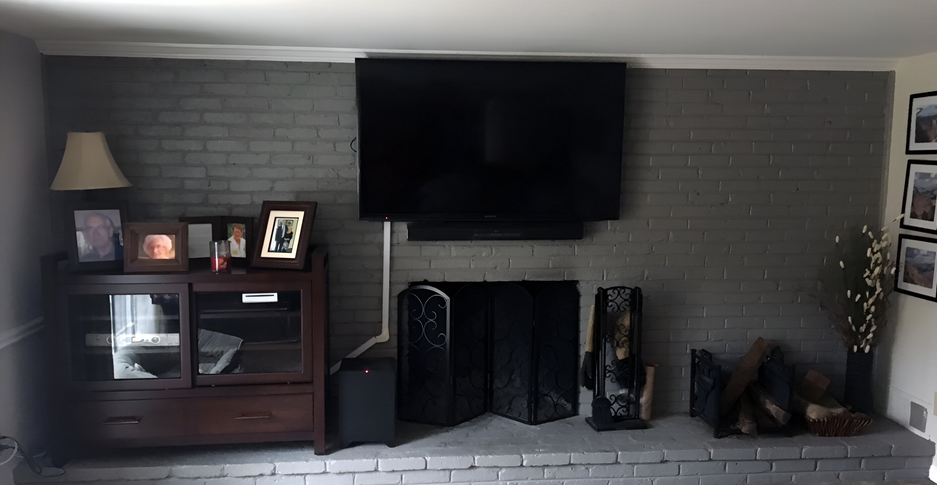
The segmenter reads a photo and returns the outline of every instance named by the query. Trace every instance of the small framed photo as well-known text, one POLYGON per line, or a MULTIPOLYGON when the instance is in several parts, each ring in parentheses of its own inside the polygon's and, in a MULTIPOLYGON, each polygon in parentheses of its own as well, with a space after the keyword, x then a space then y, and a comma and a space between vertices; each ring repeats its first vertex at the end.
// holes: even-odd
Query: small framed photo
POLYGON ((901 234, 898 240, 898 259, 896 283, 896 291, 930 300, 937 301, 937 288, 934 275, 937 262, 937 240, 901 234))
POLYGON ((251 266, 285 269, 302 269, 305 263, 305 258, 309 243, 309 239, 315 216, 317 202, 289 202, 265 201, 262 207, 259 232, 255 244, 251 266))
POLYGON ((937 161, 909 160, 906 173, 904 197, 902 208, 904 216, 901 220, 900 227, 937 234, 937 220, 935 220, 935 205, 937 205, 937 161))
POLYGON ((71 234, 74 234, 74 239, 70 240, 68 251, 70 267, 73 271, 85 271, 119 269, 123 266, 124 252, 124 244, 123 229, 126 222, 126 206, 122 203, 106 203, 84 202, 76 204, 69 208, 66 218, 72 226, 71 234))
POLYGON ((230 244, 232 264, 236 266, 246 266, 249 260, 254 241, 253 224, 253 219, 249 217, 219 216, 208 216, 204 217, 183 217, 178 220, 189 223, 188 230, 189 258, 209 258, 209 243, 214 240, 228 240, 230 244))
POLYGON ((906 154, 937 154, 937 91, 925 93, 910 95, 909 118, 906 149, 906 154))
POLYGON ((187 222, 177 223, 126 223, 125 234, 124 271, 128 273, 149 272, 181 272, 188 271, 188 259, 187 222))

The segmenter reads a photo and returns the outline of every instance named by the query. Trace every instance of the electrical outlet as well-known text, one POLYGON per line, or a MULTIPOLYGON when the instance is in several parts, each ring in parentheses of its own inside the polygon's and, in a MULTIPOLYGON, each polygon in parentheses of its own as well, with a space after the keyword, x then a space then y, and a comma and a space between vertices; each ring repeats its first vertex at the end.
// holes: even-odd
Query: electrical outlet
POLYGON ((910 426, 924 433, 926 429, 927 409, 923 406, 914 402, 910 402, 910 417, 909 422, 910 426))

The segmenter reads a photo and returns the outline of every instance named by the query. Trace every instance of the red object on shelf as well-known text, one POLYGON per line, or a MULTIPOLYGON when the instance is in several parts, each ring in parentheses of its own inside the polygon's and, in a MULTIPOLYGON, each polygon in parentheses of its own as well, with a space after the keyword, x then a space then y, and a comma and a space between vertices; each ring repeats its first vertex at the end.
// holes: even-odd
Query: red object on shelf
POLYGON ((210 258, 211 262, 211 270, 214 272, 223 272, 230 271, 230 256, 225 256, 223 257, 214 257, 210 258))

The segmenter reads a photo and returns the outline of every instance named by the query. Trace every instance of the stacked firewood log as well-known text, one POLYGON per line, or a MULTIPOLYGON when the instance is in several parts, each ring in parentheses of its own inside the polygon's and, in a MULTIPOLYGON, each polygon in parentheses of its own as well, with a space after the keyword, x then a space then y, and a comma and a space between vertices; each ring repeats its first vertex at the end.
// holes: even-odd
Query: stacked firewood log
POLYGON ((774 346, 767 341, 759 337, 750 348, 732 374, 722 394, 720 406, 722 421, 745 434, 756 436, 759 431, 776 431, 783 430, 790 420, 791 415, 787 408, 790 402, 781 402, 773 396, 755 379, 760 368, 774 346))

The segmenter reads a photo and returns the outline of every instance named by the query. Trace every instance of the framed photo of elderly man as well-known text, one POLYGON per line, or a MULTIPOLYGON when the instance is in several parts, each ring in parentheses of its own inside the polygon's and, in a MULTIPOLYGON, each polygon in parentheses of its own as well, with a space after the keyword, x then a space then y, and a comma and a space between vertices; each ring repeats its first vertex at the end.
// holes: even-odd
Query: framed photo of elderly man
POLYGON ((937 154, 937 91, 910 95, 908 128, 906 150, 906 154, 937 154))
POLYGON ((177 223, 126 223, 125 234, 124 273, 159 272, 183 272, 188 271, 188 233, 187 229, 188 223, 181 222, 177 223))
POLYGON ((317 206, 317 202, 294 202, 264 201, 260 218, 260 228, 254 248, 251 266, 284 269, 303 269, 317 206))
POLYGON ((69 265, 72 271, 89 271, 119 269, 123 266, 124 248, 123 226, 126 222, 126 206, 121 203, 104 203, 84 202, 71 206, 66 215, 74 236, 68 247, 69 265))

